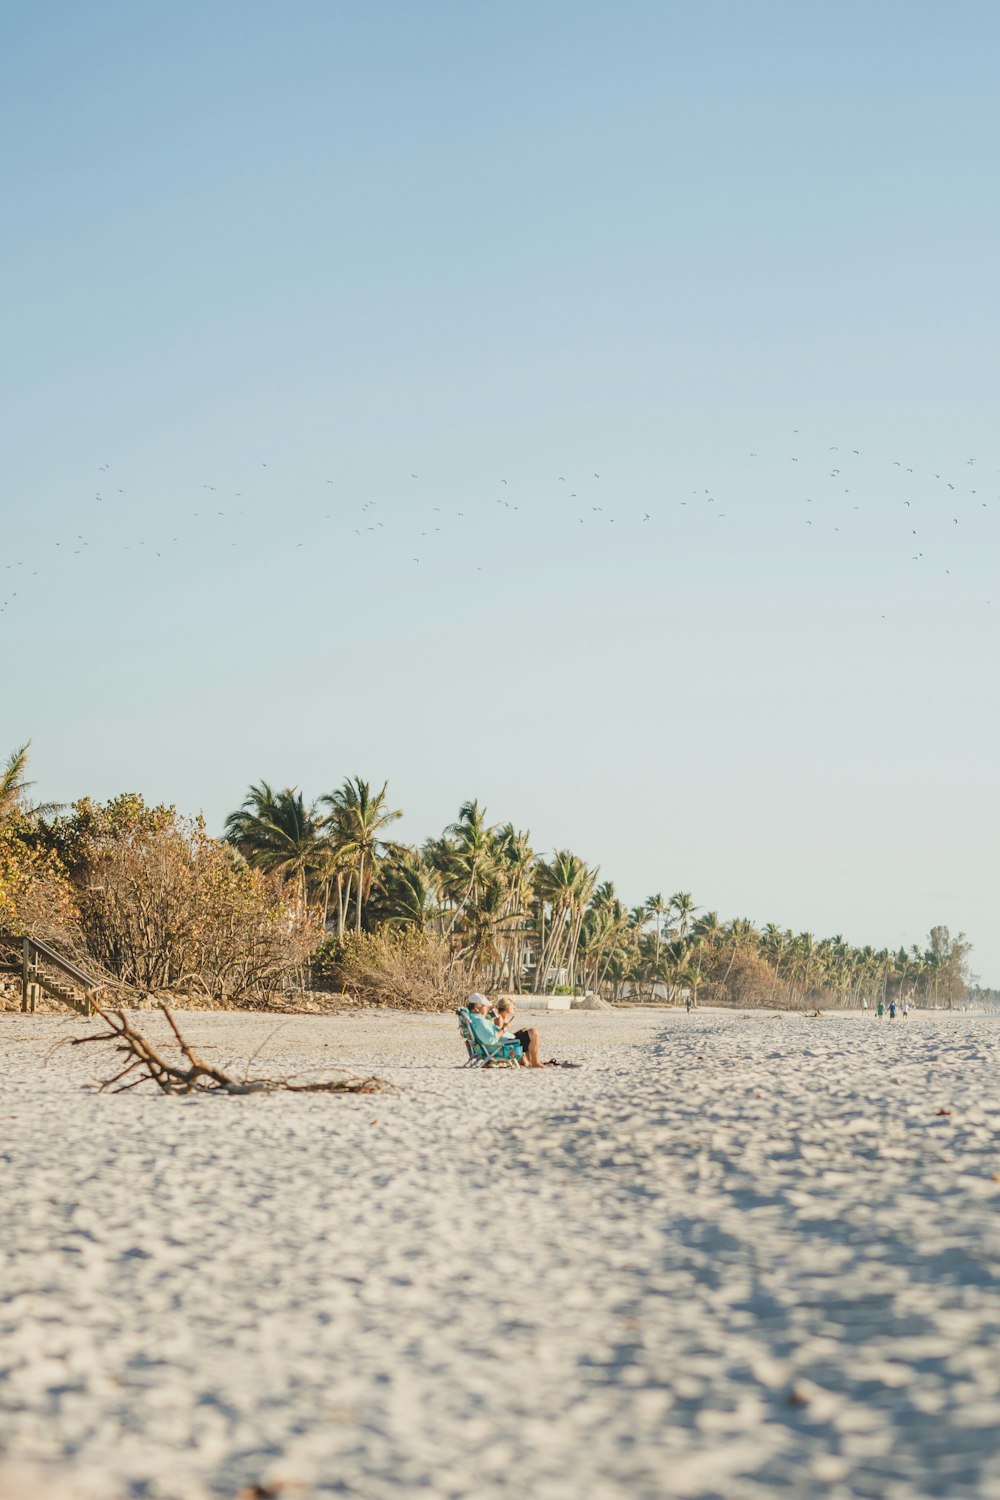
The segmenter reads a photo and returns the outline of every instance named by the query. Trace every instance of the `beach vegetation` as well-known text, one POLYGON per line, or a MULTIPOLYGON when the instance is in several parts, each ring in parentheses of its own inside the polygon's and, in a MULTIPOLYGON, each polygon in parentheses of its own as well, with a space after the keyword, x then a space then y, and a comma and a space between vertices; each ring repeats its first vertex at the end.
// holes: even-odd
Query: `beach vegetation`
POLYGON ((399 930, 386 927, 376 932, 349 933, 341 940, 335 968, 335 975, 340 989, 360 1005, 401 1008, 424 1011, 452 1010, 464 1003, 477 981, 477 974, 464 963, 460 954, 444 935, 425 932, 411 927, 399 930))
MULTIPOLYGON (((328 811, 310 830, 320 854, 308 866, 306 892, 326 932, 335 934, 313 966, 317 984, 339 983, 377 1003, 448 1004, 454 988, 441 976, 462 972, 464 983, 503 993, 597 994, 609 999, 669 1003, 688 997, 737 1006, 857 1005, 864 998, 910 995, 933 1004, 954 1004, 968 983, 968 941, 937 928, 926 950, 854 948, 839 934, 825 939, 743 917, 722 921, 716 911, 701 909, 690 892, 655 893, 630 910, 599 871, 570 849, 539 856, 529 835, 509 822, 492 823, 479 799, 467 799, 444 831, 415 848, 389 840, 385 831, 401 814, 388 806, 388 785, 373 795, 370 784, 357 775, 319 803, 328 811)), ((266 866, 267 856, 242 843, 247 858, 266 866)))
POLYGON ((13 818, 0 824, 0 935, 17 938, 30 934, 43 941, 53 942, 70 951, 79 949, 78 913, 73 888, 57 856, 34 841, 31 828, 13 818))
POLYGON ((402 811, 392 805, 388 787, 355 774, 312 802, 296 787, 257 781, 225 822, 223 839, 212 838, 203 821, 128 794, 102 804, 83 797, 66 812, 31 804, 27 744, 11 753, 0 772, 0 931, 54 938, 127 986, 157 993, 199 992, 210 1000, 259 1000, 280 991, 340 988, 362 1003, 448 1008, 470 988, 503 993, 594 994, 613 1001, 664 1003, 704 999, 737 1006, 853 1005, 904 996, 939 1007, 958 1004, 969 988, 969 941, 938 925, 924 948, 853 946, 839 933, 827 938, 702 909, 689 891, 655 892, 630 909, 596 867, 569 848, 538 854, 528 833, 509 822, 492 822, 479 799, 467 799, 444 830, 415 847, 392 838, 402 811))
POLYGON ((338 790, 323 797, 320 801, 330 810, 327 822, 327 838, 330 849, 336 853, 336 870, 346 870, 346 887, 342 883, 338 889, 340 933, 345 930, 347 905, 354 896, 354 931, 362 932, 364 906, 379 875, 383 858, 396 847, 383 836, 388 827, 402 816, 401 811, 387 807, 388 784, 384 783, 380 791, 373 792, 370 784, 359 776, 347 778, 338 790))
POLYGON ((76 900, 67 873, 58 857, 39 837, 40 819, 52 809, 31 802, 29 792, 32 784, 27 777, 30 746, 25 743, 10 754, 0 769, 0 938, 15 939, 30 934, 43 941, 58 942, 65 949, 77 950, 79 943, 76 900))
POLYGON ((213 1001, 260 998, 285 986, 303 972, 320 933, 315 917, 299 900, 298 870, 290 870, 287 879, 250 863, 232 846, 208 835, 202 818, 184 818, 172 807, 147 805, 139 795, 127 794, 103 804, 85 798, 45 827, 46 841, 67 872, 76 897, 79 926, 89 955, 103 970, 124 985, 152 993, 196 991, 213 1001))
POLYGON ((287 788, 276 792, 263 779, 259 784, 251 787, 241 807, 228 816, 225 827, 224 837, 257 868, 293 882, 300 903, 304 908, 308 901, 310 883, 323 867, 327 842, 315 804, 307 807, 298 788, 287 788))

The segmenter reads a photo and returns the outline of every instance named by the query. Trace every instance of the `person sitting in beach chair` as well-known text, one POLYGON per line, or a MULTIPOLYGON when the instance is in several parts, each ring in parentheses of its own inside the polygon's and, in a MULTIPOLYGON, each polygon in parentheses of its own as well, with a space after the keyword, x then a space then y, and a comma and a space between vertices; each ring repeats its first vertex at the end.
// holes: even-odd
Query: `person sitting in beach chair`
POLYGON ((522 1066, 535 1067, 545 1067, 540 1058, 540 1043, 538 1030, 532 1027, 510 1032, 514 1019, 514 1005, 510 999, 501 999, 496 1006, 497 1027, 500 1035, 512 1035, 521 1048, 523 1055, 521 1059, 522 1066))
POLYGON ((516 1066, 521 1062, 522 1050, 520 1044, 512 1037, 504 1036, 489 1013, 489 1006, 485 996, 473 994, 457 1012, 461 1031, 469 1053, 469 1066, 516 1066))

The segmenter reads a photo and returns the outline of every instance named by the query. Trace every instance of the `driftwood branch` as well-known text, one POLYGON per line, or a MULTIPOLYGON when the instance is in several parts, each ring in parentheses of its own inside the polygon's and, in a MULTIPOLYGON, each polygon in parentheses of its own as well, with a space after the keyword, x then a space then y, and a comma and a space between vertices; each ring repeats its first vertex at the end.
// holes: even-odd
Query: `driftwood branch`
POLYGON ((234 1095, 278 1092, 355 1093, 375 1093, 387 1087, 382 1079, 347 1075, 322 1081, 296 1082, 287 1078, 235 1078, 201 1059, 186 1040, 167 1006, 160 1007, 173 1033, 183 1061, 179 1063, 169 1061, 130 1021, 124 1011, 101 1008, 95 1005, 94 1009, 106 1029, 85 1036, 72 1038, 70 1044, 75 1046, 94 1042, 110 1044, 127 1060, 119 1072, 101 1083, 100 1091, 122 1092, 152 1080, 166 1094, 219 1093, 234 1095), (134 1070, 137 1076, 123 1082, 134 1070))

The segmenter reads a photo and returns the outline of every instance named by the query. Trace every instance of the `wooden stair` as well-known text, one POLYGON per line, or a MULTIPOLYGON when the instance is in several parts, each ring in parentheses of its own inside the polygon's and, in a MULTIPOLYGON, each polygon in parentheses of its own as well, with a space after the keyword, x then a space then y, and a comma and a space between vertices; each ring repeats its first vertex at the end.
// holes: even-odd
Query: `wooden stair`
POLYGON ((20 949, 21 987, 21 1012, 34 1013, 39 996, 44 996, 81 1014, 92 1014, 93 1001, 103 986, 71 960, 47 943, 29 936, 19 937, 0 933, 0 945, 8 951, 20 949))

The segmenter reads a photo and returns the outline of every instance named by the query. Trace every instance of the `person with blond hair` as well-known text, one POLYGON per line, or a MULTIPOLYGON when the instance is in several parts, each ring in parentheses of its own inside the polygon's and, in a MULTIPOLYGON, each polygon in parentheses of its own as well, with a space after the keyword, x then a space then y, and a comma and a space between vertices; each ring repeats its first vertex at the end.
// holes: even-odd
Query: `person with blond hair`
POLYGON ((496 1011, 498 1032, 501 1037, 512 1034, 514 1039, 521 1045, 522 1053, 521 1062, 523 1066, 539 1068, 545 1066, 540 1057, 540 1039, 536 1028, 531 1027, 512 1032, 514 1017, 514 1004, 509 998, 503 998, 497 1002, 496 1011))

